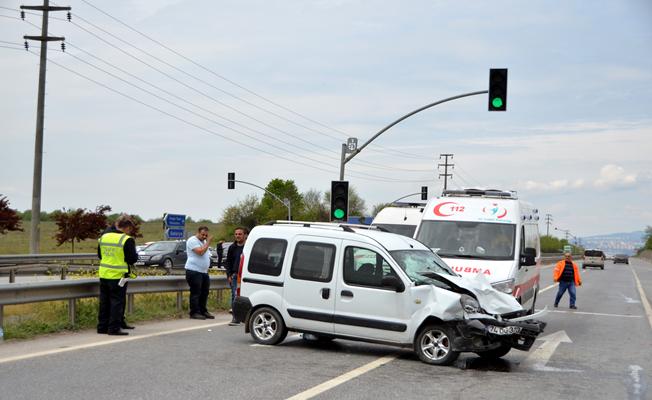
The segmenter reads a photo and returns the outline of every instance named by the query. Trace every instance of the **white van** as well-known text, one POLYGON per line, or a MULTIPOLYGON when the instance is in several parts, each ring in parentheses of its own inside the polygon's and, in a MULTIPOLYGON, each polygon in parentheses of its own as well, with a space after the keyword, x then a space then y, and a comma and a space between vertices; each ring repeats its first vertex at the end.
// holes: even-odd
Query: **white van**
POLYGON ((538 211, 528 204, 518 199, 516 192, 495 190, 465 189, 445 191, 442 195, 429 201, 417 230, 415 238, 434 250, 456 273, 469 277, 481 274, 498 290, 513 295, 524 307, 534 312, 540 277, 540 247, 538 227, 538 211))
POLYGON ((422 218, 424 208, 426 204, 405 203, 407 204, 397 204, 383 208, 374 218, 371 225, 376 226, 386 231, 410 237, 414 237, 417 226, 422 218))
POLYGON ((412 238, 359 226, 293 221, 280 221, 270 225, 253 227, 244 248, 240 266, 238 295, 232 305, 235 322, 245 322, 245 329, 257 343, 272 345, 282 342, 289 331, 308 333, 317 340, 331 340, 337 338, 374 342, 413 348, 420 359, 429 364, 444 365, 452 363, 462 351, 474 352, 485 358, 498 358, 508 353, 511 348, 528 351, 546 324, 527 312, 513 297, 493 289, 481 275, 470 281, 456 274, 431 250, 412 238))

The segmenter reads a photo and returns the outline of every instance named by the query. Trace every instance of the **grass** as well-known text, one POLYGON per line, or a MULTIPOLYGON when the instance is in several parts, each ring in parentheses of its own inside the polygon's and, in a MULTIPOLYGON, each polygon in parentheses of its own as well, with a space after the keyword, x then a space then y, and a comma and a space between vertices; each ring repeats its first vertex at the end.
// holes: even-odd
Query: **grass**
MULTIPOLYGON (((0 235, 0 254, 29 254, 30 230, 31 232, 30 221, 23 221, 22 224, 24 231, 9 232, 4 235, 0 235)), ((40 248, 40 253, 44 254, 53 253, 71 253, 71 244, 67 242, 58 247, 54 238, 58 230, 56 223, 53 221, 41 221, 40 248)), ((164 231, 161 222, 142 222, 140 230, 144 237, 136 239, 136 245, 147 242, 160 240, 164 240, 164 231)), ((97 245, 97 240, 89 239, 75 244, 75 253, 92 253, 96 251, 97 245)), ((229 241, 221 224, 212 223, 208 224, 210 234, 214 236, 213 246, 219 238, 224 238, 229 241)), ((186 226, 186 232, 194 233, 198 227, 205 224, 195 223, 188 223, 186 226)))
MULTIPOLYGON (((68 319, 68 301, 56 301, 16 305, 4 307, 4 339, 28 339, 39 335, 64 331, 74 331, 95 328, 97 322, 98 300, 95 298, 77 299, 76 320, 75 326, 71 325, 68 319)), ((189 293, 184 291, 182 311, 176 311, 176 293, 135 294, 133 312, 127 315, 127 319, 130 323, 142 321, 178 318, 185 318, 188 313, 188 303, 189 293)), ((211 291, 207 306, 208 310, 225 310, 229 308, 230 294, 229 289, 211 291)))

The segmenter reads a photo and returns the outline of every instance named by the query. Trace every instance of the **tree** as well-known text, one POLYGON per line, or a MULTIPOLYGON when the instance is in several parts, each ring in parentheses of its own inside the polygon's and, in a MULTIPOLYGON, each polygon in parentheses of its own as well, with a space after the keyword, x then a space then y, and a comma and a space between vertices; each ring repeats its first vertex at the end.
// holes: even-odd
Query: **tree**
POLYGON ((238 203, 234 206, 229 207, 224 210, 221 223, 225 225, 227 232, 231 232, 236 226, 243 226, 250 229, 259 224, 260 219, 259 210, 259 199, 254 195, 250 195, 238 203))
POLYGON ((9 231, 23 231, 21 224, 21 219, 16 210, 9 208, 9 202, 6 197, 0 194, 0 234, 4 234, 9 231))
POLYGON ((299 214, 292 212, 297 217, 292 217, 297 220, 321 222, 329 222, 329 205, 325 202, 326 195, 317 189, 311 189, 302 194, 304 207, 303 213, 299 214))
MULTIPOLYGON (((290 201, 292 215, 302 215, 304 207, 303 200, 293 180, 284 180, 277 178, 271 180, 265 189, 275 195, 282 200, 287 199, 290 201)), ((288 220, 288 208, 268 193, 266 192, 261 200, 259 212, 265 221, 278 220, 288 220)))
MULTIPOLYGON (((349 185, 349 194, 348 198, 349 202, 349 211, 348 216, 365 216, 366 205, 364 200, 358 195, 357 190, 353 186, 349 185)), ((330 203, 331 194, 329 190, 325 195, 325 200, 327 204, 331 204, 330 203)))
POLYGON ((71 242, 72 250, 74 254, 74 241, 80 242, 87 239, 97 239, 106 227, 108 219, 105 213, 112 208, 108 206, 98 206, 94 212, 83 209, 54 211, 53 215, 59 230, 55 237, 58 247, 67 242, 71 242))
POLYGON ((374 206, 372 210, 371 216, 375 218, 378 213, 384 208, 392 205, 392 203, 379 203, 374 206))
POLYGON ((645 230, 645 240, 644 249, 648 250, 652 250, 652 226, 647 226, 645 230))

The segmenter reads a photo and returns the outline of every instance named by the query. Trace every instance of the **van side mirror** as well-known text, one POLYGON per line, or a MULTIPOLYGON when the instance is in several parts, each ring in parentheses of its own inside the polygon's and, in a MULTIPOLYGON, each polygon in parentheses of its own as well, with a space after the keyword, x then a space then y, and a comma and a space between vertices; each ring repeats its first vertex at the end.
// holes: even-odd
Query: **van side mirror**
POLYGON ((381 282, 381 286, 384 287, 388 287, 392 288, 397 292, 401 293, 405 290, 405 286, 401 280, 398 277, 394 276, 387 276, 382 278, 381 282))
POLYGON ((527 247, 529 248, 525 248, 520 258, 520 266, 528 266, 535 265, 536 263, 536 250, 535 248, 527 247))

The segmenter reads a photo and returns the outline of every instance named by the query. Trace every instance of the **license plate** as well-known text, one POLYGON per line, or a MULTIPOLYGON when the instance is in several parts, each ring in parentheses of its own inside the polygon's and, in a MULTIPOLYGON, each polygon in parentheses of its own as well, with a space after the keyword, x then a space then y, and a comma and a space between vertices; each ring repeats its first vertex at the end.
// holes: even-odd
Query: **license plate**
POLYGON ((503 327, 488 325, 487 328, 488 332, 499 335, 509 335, 516 334, 520 333, 522 328, 517 326, 507 326, 503 327))

